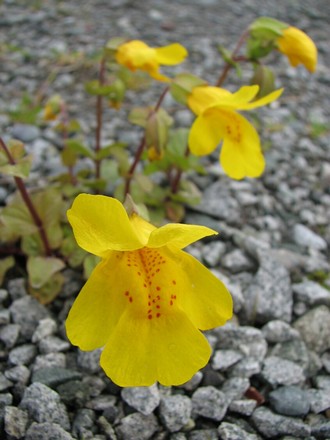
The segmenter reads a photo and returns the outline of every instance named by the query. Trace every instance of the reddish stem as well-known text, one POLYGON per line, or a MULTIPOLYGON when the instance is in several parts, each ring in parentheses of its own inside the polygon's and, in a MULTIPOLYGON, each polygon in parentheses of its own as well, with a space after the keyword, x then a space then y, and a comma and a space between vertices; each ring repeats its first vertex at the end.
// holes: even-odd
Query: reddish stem
MULTIPOLYGON (((170 183, 171 189, 172 194, 176 194, 178 192, 179 188, 180 181, 183 173, 183 170, 179 168, 176 168, 176 174, 170 183)), ((188 157, 190 153, 188 146, 187 147, 185 153, 185 157, 188 157)))
MULTIPOLYGON (((96 104, 96 118, 97 126, 96 124, 95 143, 95 153, 97 154, 101 149, 101 136, 102 126, 103 104, 103 96, 98 94, 96 104)), ((99 72, 99 82, 101 86, 104 84, 105 78, 105 58, 102 58, 100 63, 99 72)), ((100 177, 100 173, 101 159, 95 159, 95 174, 97 179, 101 178, 100 177)))
MULTIPOLYGON (((249 30, 245 30, 240 37, 234 50, 232 53, 232 60, 237 61, 239 61, 239 59, 235 57, 248 36, 249 32, 249 30)), ((216 86, 219 87, 221 86, 226 78, 229 71, 233 66, 231 63, 227 62, 225 65, 223 70, 216 83, 216 86)))
MULTIPOLYGON (((52 254, 47 235, 45 230, 41 219, 35 208, 31 198, 25 186, 23 179, 19 177, 14 177, 15 182, 20 193, 29 211, 34 222, 37 227, 44 246, 46 255, 49 256, 52 254)), ((4 142, 0 136, 0 144, 4 151, 7 157, 10 164, 12 165, 16 165, 15 161, 9 150, 4 142)))
MULTIPOLYGON (((63 132, 62 132, 64 148, 65 148, 65 143, 68 138, 68 114, 67 109, 65 103, 61 103, 61 119, 63 126, 63 132)), ((75 186, 77 182, 77 180, 74 174, 73 167, 72 165, 68 165, 68 171, 70 179, 72 185, 75 186)))
MULTIPOLYGON (((137 150, 135 155, 134 160, 128 172, 126 179, 124 193, 124 197, 125 195, 130 193, 130 188, 132 179, 136 168, 141 158, 146 142, 146 134, 144 131, 144 134, 142 138, 139 146, 137 150)), ((166 95, 169 90, 169 87, 166 87, 160 96, 155 106, 151 111, 149 115, 149 117, 159 110, 160 107, 166 95)))

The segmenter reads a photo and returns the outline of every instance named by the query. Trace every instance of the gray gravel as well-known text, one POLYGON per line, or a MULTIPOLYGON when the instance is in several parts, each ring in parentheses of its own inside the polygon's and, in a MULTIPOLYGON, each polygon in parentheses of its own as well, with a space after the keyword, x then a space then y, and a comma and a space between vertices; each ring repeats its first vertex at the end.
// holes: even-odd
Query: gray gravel
MULTIPOLYGON (((220 237, 189 247, 189 251, 211 268, 214 274, 225 281, 233 295, 235 316, 226 326, 206 332, 213 351, 209 365, 180 387, 119 388, 108 379, 99 366, 100 350, 83 352, 72 347, 66 339, 63 322, 82 281, 79 272, 69 271, 62 293, 52 305, 43 306, 27 294, 24 278, 14 275, 0 290, 0 438, 35 440, 205 440, 330 439, 330 272, 329 255, 330 233, 330 133, 327 127, 330 119, 330 69, 329 28, 330 4, 328 0, 229 1, 225 0, 132 1, 124 0, 56 1, 36 2, 5 0, 0 3, 0 136, 20 138, 35 158, 31 185, 42 184, 44 175, 55 175, 63 171, 58 155, 60 139, 52 128, 12 122, 7 111, 16 109, 24 93, 34 96, 42 90, 48 96, 56 92, 68 97, 69 112, 82 124, 83 133, 92 145, 95 125, 94 99, 85 95, 82 83, 95 77, 95 72, 88 66, 58 65, 59 57, 82 51, 89 58, 111 37, 121 35, 144 40, 154 46, 180 40, 188 49, 191 57, 177 71, 187 68, 214 84, 222 65, 217 50, 218 43, 232 49, 242 30, 257 16, 266 15, 283 20, 308 32, 319 47, 318 71, 312 76, 302 68, 292 69, 284 57, 276 55, 271 57, 279 86, 285 86, 284 96, 270 107, 260 109, 256 117, 267 161, 266 173, 258 180, 230 181, 218 165, 218 152, 203 160, 207 172, 205 176, 189 175, 203 194, 202 203, 187 211, 186 223, 199 223, 218 230, 220 237), (50 74, 54 79, 44 91, 42 86, 50 74)), ((126 104, 117 114, 106 108, 103 141, 118 139, 136 147, 138 132, 125 122, 126 107, 153 103, 158 90, 154 88, 142 96, 129 91, 126 104)), ((0 177, 0 204, 14 191, 12 179, 0 177)), ((190 112, 181 109, 173 116, 176 122, 188 126, 192 120, 190 112)), ((232 73, 225 84, 233 91, 243 83, 232 73)), ((248 83, 251 73, 247 68, 242 79, 248 83)), ((169 98, 164 101, 171 112, 174 102, 169 98)))

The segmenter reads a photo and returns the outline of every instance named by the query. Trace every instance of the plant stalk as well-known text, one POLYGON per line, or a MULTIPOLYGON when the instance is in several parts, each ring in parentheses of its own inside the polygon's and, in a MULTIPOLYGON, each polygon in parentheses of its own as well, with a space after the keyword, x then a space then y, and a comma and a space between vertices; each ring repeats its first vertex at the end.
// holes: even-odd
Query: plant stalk
MULTIPOLYGON (((19 190, 23 200, 24 201, 37 228, 44 246, 46 255, 51 257, 52 253, 48 239, 43 223, 40 217, 35 208, 31 198, 27 190, 24 182, 22 178, 14 176, 14 179, 18 189, 19 190)), ((4 142, 0 136, 0 144, 4 151, 7 157, 10 164, 13 165, 17 165, 7 146, 4 142)))

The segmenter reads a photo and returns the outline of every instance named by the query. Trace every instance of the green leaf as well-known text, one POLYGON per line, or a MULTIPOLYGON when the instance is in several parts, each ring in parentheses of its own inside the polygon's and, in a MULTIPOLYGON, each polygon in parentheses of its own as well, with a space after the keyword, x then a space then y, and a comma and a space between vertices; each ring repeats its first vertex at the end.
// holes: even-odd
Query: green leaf
POLYGON ((288 24, 275 19, 270 17, 259 17, 249 26, 250 34, 255 38, 262 40, 262 39, 271 40, 278 38, 282 35, 282 31, 288 27, 288 24))
POLYGON ((30 285, 28 289, 30 294, 35 298, 42 304, 47 304, 53 301, 61 291, 64 283, 64 276, 60 273, 55 273, 42 287, 38 288, 34 288, 30 285))
POLYGON ((171 131, 169 139, 166 150, 175 157, 183 157, 185 156, 188 143, 188 139, 189 129, 181 128, 171 131))
POLYGON ((115 182, 119 177, 118 169, 118 165, 117 161, 110 159, 106 159, 101 162, 101 173, 102 179, 103 179, 108 182, 115 182))
POLYGON ((184 105, 188 104, 187 103, 187 99, 190 94, 195 87, 208 84, 204 80, 196 76, 189 73, 180 73, 172 80, 170 88, 170 92, 173 98, 178 102, 184 105))
POLYGON ((65 147, 69 150, 77 154, 79 154, 85 157, 90 157, 88 158, 94 159, 94 155, 93 151, 92 151, 80 141, 77 139, 67 139, 64 143, 65 147))
POLYGON ((134 178, 136 182, 143 191, 143 192, 148 193, 150 193, 153 189, 154 185, 150 178, 149 177, 142 174, 136 174, 134 177, 134 178))
POLYGON ((137 107, 132 109, 128 116, 128 119, 132 124, 140 126, 144 128, 146 127, 147 121, 151 111, 152 111, 152 107, 137 107))
POLYGON ((95 158, 99 160, 107 157, 111 155, 114 155, 117 150, 123 151, 122 150, 124 146, 125 148, 126 144, 124 143, 120 142, 116 142, 100 149, 96 154, 95 152, 95 158))
POLYGON ((201 198, 201 194, 199 189, 198 188, 193 182, 186 180, 182 180, 180 184, 180 188, 178 192, 179 193, 173 194, 171 196, 172 200, 178 202, 185 203, 189 205, 195 205, 199 203, 201 198))
POLYGON ((101 84, 98 80, 94 80, 85 84, 85 91, 90 94, 92 95, 99 96, 108 96, 116 91, 116 85, 111 84, 107 85, 101 85, 101 84))
POLYGON ((2 259, 0 259, 0 286, 1 286, 3 282, 7 271, 12 268, 15 264, 15 260, 13 256, 9 256, 2 259))
POLYGON ((28 177, 30 172, 32 160, 32 156, 26 156, 14 165, 9 164, 0 166, 0 173, 4 174, 5 175, 16 177, 23 178, 23 179, 28 177))
POLYGON ((29 257, 27 261, 27 268, 29 280, 29 283, 33 289, 34 288, 38 289, 47 283, 54 274, 62 270, 65 266, 64 262, 58 258, 50 257, 44 257, 36 256, 34 257, 29 257))

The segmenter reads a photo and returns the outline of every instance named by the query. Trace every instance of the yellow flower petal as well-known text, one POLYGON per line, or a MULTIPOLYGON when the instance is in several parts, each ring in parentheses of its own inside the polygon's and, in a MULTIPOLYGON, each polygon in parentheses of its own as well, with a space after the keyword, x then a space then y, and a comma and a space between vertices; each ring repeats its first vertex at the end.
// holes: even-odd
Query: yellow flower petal
POLYGON ((265 166, 265 161, 261 150, 259 137, 254 127, 243 117, 237 113, 230 111, 219 110, 219 117, 226 133, 224 137, 220 158, 221 165, 228 176, 234 179, 240 180, 245 177, 258 177, 263 173, 265 166))
POLYGON ((109 377, 117 384, 121 386, 149 386, 157 381, 166 386, 179 385, 187 381, 200 369, 205 366, 209 359, 211 352, 210 346, 205 338, 193 325, 183 312, 177 311, 174 313, 166 315, 160 319, 147 320, 131 315, 128 311, 124 314, 115 330, 112 334, 101 356, 101 366, 109 377))
POLYGON ((180 253, 172 253, 171 259, 175 264, 186 276, 176 276, 178 288, 180 295, 177 296, 178 300, 178 306, 182 309, 197 328, 205 330, 222 325, 232 317, 233 304, 231 296, 222 282, 217 278, 197 260, 193 257, 182 250, 180 253))
POLYGON ((211 229, 204 226, 195 225, 175 224, 168 224, 154 230, 150 235, 147 245, 150 248, 157 248, 161 247, 165 245, 172 245, 179 249, 183 248, 196 241, 207 236, 215 235, 218 233, 211 229))
POLYGON ((220 102, 227 97, 232 95, 230 92, 224 89, 216 87, 208 86, 199 86, 194 88, 189 96, 187 102, 191 110, 197 115, 201 114, 205 109, 211 106, 220 102))
POLYGON ((156 56, 156 60, 159 64, 166 65, 175 65, 180 63, 187 57, 188 53, 186 49, 182 45, 178 43, 174 43, 160 48, 155 48, 156 56))
POLYGON ((116 59, 118 63, 123 65, 132 70, 137 70, 135 69, 140 68, 146 64, 152 62, 155 58, 155 49, 151 48, 143 42, 138 40, 133 40, 119 46, 116 53, 116 59))
POLYGON ((219 115, 217 111, 211 111, 206 110, 206 111, 197 117, 192 126, 189 133, 188 139, 188 143, 190 151, 194 154, 198 156, 207 155, 214 151, 217 147, 221 139, 223 132, 223 128, 219 119, 219 115))
POLYGON ((280 97, 283 92, 283 88, 276 90, 261 98, 255 101, 251 102, 247 102, 246 104, 242 103, 236 107, 239 110, 248 110, 260 107, 268 104, 274 101, 280 97))
POLYGON ((83 350, 92 350, 104 346, 127 304, 127 300, 123 294, 118 294, 118 291, 122 293, 120 289, 121 278, 117 275, 120 268, 116 252, 111 252, 108 259, 102 261, 97 265, 92 274, 80 292, 71 309, 66 322, 66 327, 67 335, 72 344, 78 346, 83 350))
POLYGON ((116 199, 104 196, 98 196, 86 194, 79 194, 75 200, 71 209, 68 210, 67 215, 76 239, 79 246, 89 252, 102 257, 110 250, 131 250, 141 248, 145 243, 140 240, 133 229, 127 214, 122 204, 116 199))
POLYGON ((279 51, 287 56, 291 65, 295 67, 300 63, 304 65, 309 71, 313 73, 315 71, 317 63, 317 49, 312 39, 306 34, 302 31, 294 27, 289 27, 284 29, 281 37, 278 38, 277 42, 279 51))

